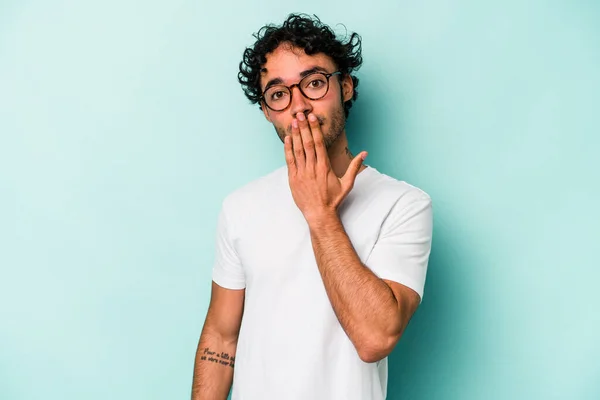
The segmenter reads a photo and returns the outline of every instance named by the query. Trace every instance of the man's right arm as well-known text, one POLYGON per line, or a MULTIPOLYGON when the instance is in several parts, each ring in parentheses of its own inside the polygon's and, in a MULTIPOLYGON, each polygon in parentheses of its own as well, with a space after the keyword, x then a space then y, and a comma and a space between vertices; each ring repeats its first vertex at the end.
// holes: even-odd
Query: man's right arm
POLYGON ((200 338, 195 359, 192 389, 192 400, 225 400, 229 393, 233 379, 233 371, 238 338, 243 312, 245 289, 235 290, 227 289, 217 285, 213 280, 210 304, 200 338))

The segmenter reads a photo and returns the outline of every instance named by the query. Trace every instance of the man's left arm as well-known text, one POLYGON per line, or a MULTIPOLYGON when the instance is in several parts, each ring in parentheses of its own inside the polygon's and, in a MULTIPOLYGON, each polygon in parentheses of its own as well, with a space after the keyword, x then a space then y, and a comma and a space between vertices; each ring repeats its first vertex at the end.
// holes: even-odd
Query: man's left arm
MULTIPOLYGON (((328 213, 308 220, 314 253, 325 288, 333 308, 340 323, 356 348, 361 359, 366 362, 375 362, 387 356, 395 346, 421 301, 419 293, 405 285, 392 280, 379 278, 367 265, 363 264, 352 245, 350 240, 337 213, 328 213)), ((384 224, 380 238, 373 251, 373 263, 384 264, 383 276, 388 271, 396 271, 400 274, 406 274, 406 278, 396 280, 410 280, 413 287, 424 283, 422 268, 426 269, 431 240, 431 203, 428 197, 410 203, 400 217, 396 216, 398 223, 384 224)))

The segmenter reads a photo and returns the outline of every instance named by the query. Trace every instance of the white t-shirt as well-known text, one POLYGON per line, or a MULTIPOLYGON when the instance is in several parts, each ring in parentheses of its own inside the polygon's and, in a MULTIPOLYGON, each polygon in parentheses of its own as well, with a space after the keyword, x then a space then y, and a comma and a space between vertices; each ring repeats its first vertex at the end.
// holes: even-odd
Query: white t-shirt
MULTIPOLYGON (((291 196, 286 165, 265 176, 251 182, 230 194, 224 199, 218 221, 215 264, 213 270, 213 280, 220 286, 231 289, 245 289, 244 311, 238 340, 231 400, 384 400, 387 392, 387 358, 375 363, 364 363, 336 317, 326 292, 315 258, 307 223, 291 196)), ((432 211, 430 197, 422 190, 381 173, 371 166, 358 173, 353 189, 337 210, 344 227, 361 261, 379 277, 401 283, 417 292, 422 298, 432 238, 432 211)))

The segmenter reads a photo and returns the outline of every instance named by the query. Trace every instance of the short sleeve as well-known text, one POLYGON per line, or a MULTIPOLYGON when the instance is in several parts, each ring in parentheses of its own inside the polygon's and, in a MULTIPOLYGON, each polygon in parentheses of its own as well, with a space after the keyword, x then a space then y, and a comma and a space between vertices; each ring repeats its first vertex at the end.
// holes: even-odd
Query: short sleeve
POLYGON ((224 288, 233 289, 241 289, 245 288, 245 277, 241 261, 235 249, 233 235, 233 228, 230 223, 224 203, 219 214, 216 233, 215 259, 213 267, 212 276, 213 281, 224 288))
POLYGON ((399 198, 388 214, 382 225, 379 236, 365 264, 380 278, 397 282, 406 286, 418 293, 422 302, 426 275, 431 247, 432 237, 433 216, 431 199, 425 192, 415 189, 399 198))

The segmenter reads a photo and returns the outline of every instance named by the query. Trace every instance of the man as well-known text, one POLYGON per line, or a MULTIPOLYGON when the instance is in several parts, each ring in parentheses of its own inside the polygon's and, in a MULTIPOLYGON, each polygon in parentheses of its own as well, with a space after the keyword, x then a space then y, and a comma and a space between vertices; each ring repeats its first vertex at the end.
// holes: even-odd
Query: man
POLYGON ((255 45, 245 51, 239 78, 249 99, 258 104, 284 144, 285 166, 238 189, 225 198, 219 217, 211 300, 197 350, 192 391, 192 400, 226 399, 233 383, 232 400, 380 400, 386 397, 387 375, 387 357, 398 341, 422 298, 432 236, 432 210, 430 197, 418 188, 392 178, 363 163, 366 151, 354 157, 348 150, 345 121, 357 92, 358 79, 350 74, 361 65, 360 37, 354 33, 346 43, 337 40, 331 29, 317 19, 291 14, 281 27, 267 26, 260 30, 255 45))

